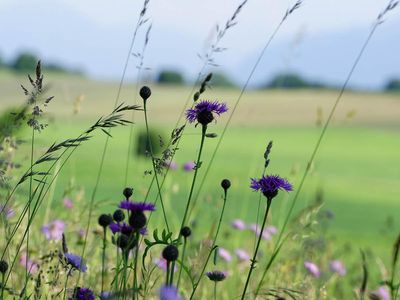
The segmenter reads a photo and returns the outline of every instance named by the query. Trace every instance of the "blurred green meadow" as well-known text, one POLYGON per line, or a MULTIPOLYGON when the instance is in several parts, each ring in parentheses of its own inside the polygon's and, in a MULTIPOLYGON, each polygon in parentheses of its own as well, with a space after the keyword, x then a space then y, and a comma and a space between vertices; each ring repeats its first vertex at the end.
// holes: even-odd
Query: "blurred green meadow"
MULTIPOLYGON (((398 217, 400 186, 400 134, 398 130, 400 123, 400 96, 395 94, 347 92, 343 98, 314 163, 295 207, 296 211, 313 202, 319 190, 323 193, 324 209, 330 210, 334 215, 329 232, 341 243, 351 242, 359 247, 372 247, 381 254, 389 250, 396 232, 400 225, 398 217)), ((325 120, 338 92, 334 90, 267 90, 246 92, 235 112, 214 162, 198 196, 197 203, 192 219, 203 222, 217 217, 217 210, 213 213, 215 206, 221 206, 221 190, 218 183, 224 178, 230 178, 233 184, 229 197, 225 226, 229 226, 229 221, 239 217, 253 224, 259 197, 249 189, 249 177, 259 177, 263 167, 263 153, 269 139, 274 142, 269 171, 286 177, 297 186, 321 131, 321 125, 325 120)), ((51 143, 76 136, 103 115, 111 111, 114 106, 118 83, 98 82, 83 78, 56 74, 45 74, 49 89, 47 94, 56 96, 48 107, 48 127, 37 138, 36 156, 43 152, 51 143), (73 113, 76 100, 80 98, 79 113, 73 113)), ((98 171, 106 136, 97 132, 95 137, 77 150, 56 181, 52 202, 55 217, 58 209, 62 209, 61 199, 68 184, 71 180, 85 191, 86 198, 90 198, 98 171)), ((124 182, 128 151, 129 126, 112 131, 99 188, 96 199, 100 211, 104 205, 115 205, 120 199, 124 182)), ((181 141, 175 160, 179 168, 170 171, 164 186, 167 196, 167 206, 176 213, 175 230, 179 225, 179 220, 190 184, 191 176, 181 168, 188 160, 195 160, 200 138, 200 130, 189 124, 181 141)), ((150 127, 162 135, 166 143, 192 87, 151 86, 153 92, 148 104, 150 127)), ((25 77, 3 72, 0 76, 1 110, 21 105, 26 100, 18 85, 26 82, 25 77)), ((150 159, 138 157, 131 150, 128 185, 135 187, 137 198, 144 198, 152 177, 143 173, 151 168, 150 159)), ((234 89, 212 89, 205 92, 203 98, 224 101, 232 108, 240 92, 234 89)), ((272 222, 278 226, 282 221, 293 195, 280 195, 273 205, 272 222)), ((122 90, 119 102, 140 104, 135 85, 125 84, 122 90)), ((206 140, 202 167, 199 173, 201 180, 217 143, 218 138, 206 140)), ((143 114, 135 112, 133 117, 134 149, 137 134, 144 130, 143 114)), ((223 116, 216 123, 209 126, 209 132, 221 133, 229 116, 223 116)), ((21 157, 28 165, 28 156, 25 152, 21 157)), ((154 186, 150 197, 156 197, 154 186)), ((161 217, 160 209, 155 216, 161 217)))
MULTIPOLYGON (((363 93, 350 91, 345 93, 321 146, 296 204, 293 217, 302 209, 314 203, 317 197, 323 200, 322 210, 333 216, 324 232, 335 245, 332 256, 340 258, 350 265, 359 262, 359 249, 367 249, 388 263, 393 243, 399 229, 400 161, 400 98, 398 94, 363 93)), ((216 224, 222 204, 222 190, 219 182, 224 178, 230 178, 232 185, 229 194, 219 245, 231 251, 240 246, 243 235, 231 233, 230 224, 235 219, 243 219, 247 224, 256 223, 259 196, 249 189, 250 177, 260 177, 263 167, 263 154, 268 141, 274 141, 268 173, 283 175, 297 188, 330 109, 339 91, 331 90, 258 90, 245 93, 233 117, 201 190, 200 184, 229 115, 225 115, 209 126, 209 132, 217 133, 218 138, 207 138, 195 193, 196 205, 190 217, 196 235, 203 236, 209 233, 210 224, 216 224)), ((45 82, 49 83, 47 95, 55 97, 46 109, 48 127, 36 137, 35 156, 42 154, 52 143, 76 137, 103 115, 107 115, 114 107, 119 83, 92 81, 83 77, 54 74, 45 74, 45 82)), ((67 197, 87 208, 96 180, 106 138, 105 134, 96 131, 94 138, 79 147, 57 177, 38 218, 34 222, 38 227, 53 219, 61 219, 73 225, 66 228, 67 237, 86 224, 88 211, 83 210, 73 216, 63 207, 63 198, 67 197)), ((130 127, 122 127, 112 130, 95 199, 96 206, 94 222, 99 214, 112 211, 122 199, 128 155, 130 156, 127 185, 135 189, 134 199, 144 199, 152 178, 144 172, 152 169, 150 159, 135 154, 138 133, 145 131, 142 112, 135 112, 132 117, 130 113, 125 117, 134 121, 132 150, 128 151, 130 127)), ((163 186, 164 198, 172 231, 176 232, 179 228, 192 177, 183 167, 185 162, 196 159, 201 129, 189 124, 184 133, 175 158, 177 170, 170 170, 163 186)), ((148 103, 150 127, 163 137, 166 144, 192 88, 150 85, 153 93, 148 103)), ((25 76, 2 72, 0 76, 1 111, 20 106, 26 100, 19 86, 26 83, 25 76)), ((295 194, 280 193, 273 203, 270 223, 280 229, 295 194)), ((224 101, 232 109, 240 90, 212 88, 204 92, 204 99, 224 101)), ((27 141, 18 151, 18 158, 23 164, 20 174, 29 167, 29 130, 23 130, 18 134, 27 141)), ((124 84, 119 102, 140 104, 136 85, 124 84)), ((164 226, 161 209, 157 209, 149 231, 164 226)), ((22 200, 28 188, 24 185, 17 193, 22 200)), ((153 201, 157 195, 154 185, 148 197, 153 201)), ((350 291, 359 283, 352 281, 346 290, 350 291)), ((271 251, 272 242, 263 251, 271 251)), ((42 239, 34 236, 37 246, 42 239)))

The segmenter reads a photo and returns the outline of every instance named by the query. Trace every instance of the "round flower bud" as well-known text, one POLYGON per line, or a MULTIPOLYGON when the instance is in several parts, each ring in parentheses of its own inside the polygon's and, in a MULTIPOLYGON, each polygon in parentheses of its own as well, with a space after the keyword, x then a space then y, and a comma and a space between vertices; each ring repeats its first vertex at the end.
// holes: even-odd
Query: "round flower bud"
POLYGON ((8 263, 6 261, 2 260, 0 262, 0 273, 5 274, 8 269, 8 263))
POLYGON ((221 186, 225 191, 230 188, 231 184, 231 182, 227 179, 223 179, 221 183, 221 186))
POLYGON ((197 120, 199 123, 203 125, 207 125, 208 124, 214 120, 214 116, 213 116, 212 112, 206 110, 202 110, 204 111, 199 112, 197 116, 197 120))
POLYGON ((128 199, 132 196, 133 192, 133 188, 126 187, 123 191, 123 195, 127 198, 125 199, 128 199))
POLYGON ((180 232, 183 237, 186 238, 190 236, 191 234, 191 229, 187 226, 186 226, 182 228, 180 232))
POLYGON ((140 93, 141 98, 145 101, 151 96, 151 89, 147 86, 143 86, 140 90, 139 95, 140 93))
POLYGON ((146 224, 147 223, 147 219, 145 215, 142 211, 133 211, 130 216, 129 219, 129 224, 135 229, 139 229, 143 228, 146 224))
POLYGON ((203 83, 200 88, 199 93, 200 91, 200 94, 204 93, 204 92, 206 88, 205 89, 205 84, 203 83))
POLYGON ((122 234, 118 236, 116 243, 119 248, 124 249, 128 246, 129 242, 129 237, 127 235, 123 234, 122 234))
POLYGON ((162 257, 169 262, 174 261, 176 261, 179 255, 179 252, 177 247, 173 245, 169 245, 165 247, 162 252, 162 257))
POLYGON ((114 221, 118 222, 122 222, 125 218, 125 214, 124 213, 121 209, 118 209, 114 211, 113 216, 114 221))
POLYGON ((102 214, 98 219, 98 221, 99 225, 105 228, 106 227, 112 223, 112 217, 110 215, 106 214, 102 214))
POLYGON ((213 74, 211 73, 209 73, 205 79, 204 81, 207 82, 211 80, 213 74))

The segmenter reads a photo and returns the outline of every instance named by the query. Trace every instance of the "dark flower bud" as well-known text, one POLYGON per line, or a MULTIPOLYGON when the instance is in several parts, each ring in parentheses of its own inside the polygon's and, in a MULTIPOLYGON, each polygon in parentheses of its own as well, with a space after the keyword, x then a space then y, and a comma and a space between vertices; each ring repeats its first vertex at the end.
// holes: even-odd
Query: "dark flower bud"
POLYGON ((190 236, 191 234, 191 229, 188 227, 186 226, 182 228, 180 232, 183 237, 186 238, 190 236))
POLYGON ((128 199, 132 196, 133 192, 133 188, 126 187, 123 191, 123 195, 127 198, 125 199, 128 199))
POLYGON ((226 278, 226 274, 224 272, 218 271, 214 271, 210 272, 207 272, 206 275, 210 280, 215 282, 222 281, 226 278))
POLYGON ((200 95, 200 93, 198 92, 196 92, 193 97, 193 100, 196 101, 199 99, 200 95))
POLYGON ((101 214, 98 220, 99 225, 105 228, 106 227, 112 223, 112 217, 110 215, 106 214, 102 214, 102 216, 101 214))
POLYGON ((214 116, 213 116, 212 112, 206 110, 202 110, 204 111, 199 112, 197 116, 197 120, 199 123, 203 125, 207 125, 208 124, 214 120, 214 116))
POLYGON ((129 237, 127 235, 123 234, 122 234, 118 236, 116 243, 119 248, 124 249, 128 246, 129 242, 129 237))
POLYGON ((147 223, 147 219, 145 215, 142 211, 133 211, 130 216, 129 219, 129 224, 135 229, 139 229, 143 228, 146 224, 147 223))
POLYGON ((221 186, 225 191, 230 188, 231 184, 231 182, 227 179, 223 179, 221 183, 221 186))
POLYGON ((141 98, 145 101, 151 96, 151 89, 147 86, 143 86, 140 90, 139 95, 140 93, 141 98))
POLYGON ((5 274, 8 269, 8 263, 6 261, 2 260, 0 262, 0 273, 5 274))
POLYGON ((124 213, 121 209, 117 209, 113 214, 113 217, 114 221, 118 222, 122 222, 125 218, 125 214, 124 213))
POLYGON ((179 255, 179 252, 177 247, 173 245, 169 245, 165 247, 162 252, 162 257, 169 262, 174 261, 176 261, 179 255))
POLYGON ((200 88, 199 93, 200 91, 200 94, 204 93, 205 89, 205 84, 203 83, 200 88))
POLYGON ((205 79, 204 81, 207 82, 211 80, 213 74, 211 73, 209 73, 205 79))

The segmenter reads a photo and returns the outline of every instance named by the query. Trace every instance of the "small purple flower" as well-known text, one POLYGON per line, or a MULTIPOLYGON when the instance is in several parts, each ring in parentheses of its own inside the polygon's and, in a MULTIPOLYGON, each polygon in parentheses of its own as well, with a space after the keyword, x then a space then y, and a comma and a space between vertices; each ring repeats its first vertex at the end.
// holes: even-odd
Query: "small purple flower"
POLYGON ((196 104, 195 108, 188 109, 186 112, 186 118, 190 123, 197 122, 203 125, 206 125, 215 119, 215 114, 220 115, 228 110, 228 109, 225 103, 220 103, 217 101, 212 102, 210 101, 204 100, 196 104))
POLYGON ((265 230, 264 230, 262 234, 262 238, 265 240, 270 240, 272 237, 271 233, 269 231, 265 230))
POLYGON ((190 161, 186 162, 183 166, 183 170, 187 172, 193 171, 196 165, 193 161, 190 161))
POLYGON ((252 231, 258 235, 259 235, 261 230, 258 224, 253 223, 251 224, 250 224, 248 228, 252 231))
POLYGON ((232 259, 232 257, 228 250, 225 249, 221 247, 219 247, 218 250, 218 254, 221 258, 227 262, 230 262, 232 259))
MULTIPOLYGON (((109 227, 113 234, 114 234, 119 232, 127 235, 131 234, 134 230, 134 228, 126 223, 116 223, 112 222, 109 226, 109 227)), ((141 235, 147 235, 147 231, 146 227, 144 227, 140 229, 139 232, 141 235)))
POLYGON ((128 200, 124 200, 120 202, 119 208, 128 210, 134 212, 154 211, 155 209, 155 205, 151 203, 141 202, 133 202, 128 200))
POLYGON ((12 218, 15 214, 14 208, 13 210, 12 208, 2 205, 0 205, 0 215, 3 215, 8 219, 12 218))
POLYGON ((69 298, 70 300, 74 299, 75 300, 95 300, 95 296, 93 292, 93 291, 88 288, 82 288, 78 287, 74 292, 73 298, 69 298))
POLYGON ((66 196, 63 200, 63 204, 65 208, 71 209, 75 206, 74 205, 71 199, 67 197, 66 196))
POLYGON ((330 270, 335 273, 336 273, 340 276, 345 276, 346 274, 346 269, 343 263, 339 260, 335 260, 330 262, 330 270))
POLYGON ((206 275, 211 281, 217 282, 222 281, 226 278, 226 274, 225 272, 217 271, 213 271, 211 272, 207 272, 206 275))
POLYGON ((47 239, 49 240, 53 240, 58 241, 62 239, 62 235, 64 232, 65 227, 65 223, 63 221, 59 220, 55 220, 47 224, 42 226, 42 231, 47 239))
MULTIPOLYGON (((161 257, 162 258, 155 258, 154 261, 153 261, 156 266, 160 269, 164 271, 167 271, 167 263, 166 259, 165 259, 161 257)), ((176 263, 174 267, 174 272, 176 272, 178 268, 176 263)))
POLYGON ((305 261, 304 264, 304 266, 309 273, 311 275, 316 278, 319 278, 321 274, 319 269, 317 265, 309 261, 305 261))
POLYGON ((99 298, 102 300, 112 299, 112 297, 115 297, 112 292, 104 291, 99 294, 99 298))
POLYGON ((182 300, 182 298, 180 296, 176 287, 172 285, 163 285, 160 289, 159 296, 160 294, 160 300, 182 300))
POLYGON ((390 296, 388 288, 385 286, 380 286, 377 290, 371 293, 373 295, 379 299, 382 300, 390 300, 390 296))
POLYGON ((269 176, 264 176, 263 175, 261 179, 252 178, 250 187, 255 191, 261 191, 266 197, 270 199, 274 198, 277 194, 279 190, 284 190, 288 192, 293 190, 292 186, 287 180, 276 175, 267 175, 269 176))
POLYGON ((265 228, 265 232, 266 231, 271 235, 275 235, 277 232, 278 231, 276 227, 274 226, 269 226, 265 228))
POLYGON ((74 268, 83 272, 86 272, 87 268, 87 267, 84 263, 82 257, 79 256, 74 254, 69 253, 65 253, 64 256, 66 260, 67 264, 74 268))
POLYGON ((246 225, 245 222, 239 219, 234 219, 236 220, 233 220, 231 224, 233 228, 238 230, 242 230, 246 229, 246 225))
POLYGON ((38 271, 39 267, 38 263, 33 260, 29 259, 26 253, 26 252, 21 255, 19 260, 19 264, 25 268, 25 266, 30 274, 34 274, 38 271))
POLYGON ((248 261, 250 260, 250 256, 249 255, 245 250, 241 249, 236 249, 235 252, 236 255, 240 261, 248 261))
POLYGON ((169 160, 165 161, 164 164, 165 168, 168 168, 170 170, 175 170, 177 169, 177 165, 175 161, 169 160))

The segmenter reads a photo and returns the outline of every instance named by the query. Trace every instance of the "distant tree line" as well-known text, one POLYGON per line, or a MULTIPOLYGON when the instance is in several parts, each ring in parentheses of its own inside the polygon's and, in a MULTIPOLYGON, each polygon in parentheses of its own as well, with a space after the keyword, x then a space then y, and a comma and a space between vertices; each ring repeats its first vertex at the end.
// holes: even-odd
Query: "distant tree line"
MULTIPOLYGON (((37 63, 40 59, 36 55, 30 52, 21 52, 13 59, 7 62, 0 55, 0 68, 13 70, 14 71, 24 73, 30 72, 35 69, 37 63)), ((67 68, 59 64, 55 63, 42 63, 42 68, 48 71, 58 72, 63 73, 67 73, 82 74, 82 71, 74 71, 67 68)))

